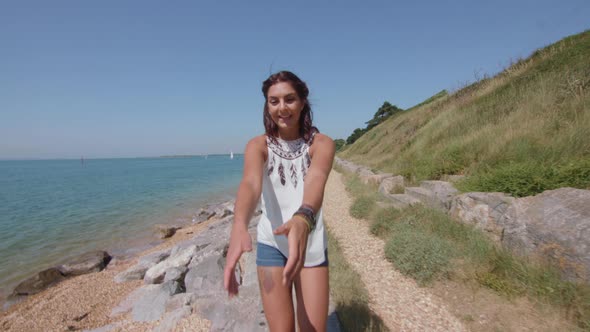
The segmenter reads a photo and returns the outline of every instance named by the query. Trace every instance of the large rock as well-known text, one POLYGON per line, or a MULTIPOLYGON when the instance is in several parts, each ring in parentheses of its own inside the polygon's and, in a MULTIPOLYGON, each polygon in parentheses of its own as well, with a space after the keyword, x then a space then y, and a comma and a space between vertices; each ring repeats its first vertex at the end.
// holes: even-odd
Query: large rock
POLYGON ((432 180, 430 181, 422 181, 420 186, 431 191, 434 195, 434 205, 433 207, 441 209, 445 211, 449 210, 451 206, 451 202, 454 196, 458 194, 458 190, 449 182, 432 180))
POLYGON ((158 233, 159 238, 163 239, 171 237, 175 234, 177 230, 181 229, 181 227, 173 225, 157 224, 155 227, 158 233))
POLYGON ((52 285, 57 283, 65 279, 65 278, 57 268, 49 268, 38 273, 34 276, 27 279, 20 283, 14 290, 12 294, 13 296, 26 295, 30 295, 38 293, 52 285))
POLYGON ((141 287, 143 288, 142 293, 134 303, 132 310, 132 316, 134 321, 154 321, 160 319, 165 312, 167 301, 175 294, 180 293, 180 286, 178 282, 171 281, 162 284, 154 285, 148 285, 141 287))
POLYGON ((189 306, 184 306, 173 311, 167 312, 163 317, 158 326, 153 329, 153 332, 165 332, 174 331, 178 323, 183 319, 190 316, 192 313, 192 308, 189 306))
POLYGON ((194 294, 199 297, 210 295, 214 293, 219 293, 223 288, 223 273, 225 258, 221 255, 210 255, 203 260, 200 264, 190 268, 185 277, 185 287, 187 292, 194 294))
POLYGON ((477 228, 487 233, 492 240, 499 244, 502 239, 504 227, 502 223, 502 219, 508 208, 515 199, 502 193, 471 192, 455 196, 452 200, 449 214, 453 217, 465 223, 474 225, 477 228))
POLYGON ((98 272, 104 269, 108 264, 112 258, 107 252, 103 251, 94 251, 82 255, 75 259, 65 264, 58 266, 59 271, 65 276, 75 276, 94 272, 98 272))
POLYGON ((138 264, 131 267, 125 271, 119 273, 114 277, 115 282, 120 283, 132 280, 139 280, 143 279, 148 269, 154 266, 163 260, 169 257, 170 253, 170 250, 163 250, 146 255, 140 258, 138 264))
POLYGON ((538 195, 516 199, 503 216, 500 222, 505 226, 501 244, 522 255, 532 255, 548 260, 559 267, 567 279, 588 281, 590 277, 590 191, 572 188, 561 188, 554 190, 546 191, 538 195))
POLYGON ((172 250, 168 249, 166 250, 158 251, 141 257, 138 264, 144 266, 148 266, 150 267, 156 264, 157 264, 170 256, 171 251, 172 250))
POLYGON ((384 178, 380 183, 379 188, 379 192, 386 196, 392 194, 399 194, 403 193, 403 189, 405 185, 404 177, 399 175, 393 176, 384 178))
POLYGON ((202 262, 200 266, 190 271, 185 280, 187 284, 187 290, 196 295, 193 301, 193 306, 203 317, 211 321, 211 331, 268 331, 260 298, 257 277, 255 259, 255 250, 250 253, 245 253, 240 261, 240 266, 238 279, 241 284, 239 290, 239 296, 227 301, 227 293, 223 287, 222 282, 223 264, 226 258, 212 256, 202 262), (198 274, 198 270, 206 271, 198 274))
POLYGON ((201 208, 197 214, 193 218, 193 222, 198 223, 211 219, 213 217, 220 219, 224 218, 230 215, 233 215, 233 211, 235 207, 235 202, 233 200, 218 204, 208 205, 204 208, 201 208))
POLYGON ((182 266, 178 267, 172 267, 165 272, 164 283, 168 281, 176 281, 182 284, 185 276, 188 270, 189 269, 185 266, 182 266))
POLYGON ((180 283, 173 281, 167 283, 146 285, 136 289, 132 292, 116 307, 111 312, 110 317, 114 317, 131 311, 132 320, 137 321, 154 321, 160 319, 166 311, 167 305, 173 296, 181 291, 180 283))
POLYGON ((375 175, 376 174, 369 169, 365 167, 359 167, 357 171, 357 174, 359 178, 364 184, 368 184, 375 175))
POLYGON ((346 172, 355 173, 358 171, 359 168, 360 167, 355 164, 346 160, 339 158, 340 157, 335 157, 334 162, 335 160, 335 163, 346 171, 346 172))
POLYGON ((195 223, 200 223, 208 220, 215 216, 215 212, 204 208, 201 208, 198 213, 193 217, 192 221, 195 223))
POLYGON ((169 312, 174 311, 181 308, 185 306, 189 306, 195 301, 196 297, 194 294, 190 293, 179 293, 174 295, 168 300, 166 308, 166 312, 169 312))
POLYGON ((418 205, 423 203, 421 201, 411 196, 404 194, 387 194, 383 195, 389 200, 383 203, 377 202, 378 206, 382 208, 386 208, 393 207, 397 209, 404 209, 409 207, 418 205))
POLYGON ((220 204, 215 205, 212 207, 215 213, 216 217, 221 219, 233 214, 234 207, 234 203, 230 201, 231 202, 227 202, 220 204))
POLYGON ((393 174, 389 173, 378 173, 371 176, 367 177, 366 181, 367 184, 371 184, 376 186, 380 186, 380 185, 385 179, 393 177, 393 174))
POLYGON ((147 270, 144 277, 144 282, 148 284, 159 283, 163 281, 165 274, 167 270, 173 267, 178 267, 187 266, 190 262, 193 257, 197 252, 197 245, 192 245, 186 248, 175 253, 173 252, 170 257, 147 270))
POLYGON ((121 283, 133 280, 140 280, 144 278, 146 272, 149 268, 148 266, 144 266, 137 264, 124 271, 119 273, 115 276, 114 281, 117 283, 121 283))

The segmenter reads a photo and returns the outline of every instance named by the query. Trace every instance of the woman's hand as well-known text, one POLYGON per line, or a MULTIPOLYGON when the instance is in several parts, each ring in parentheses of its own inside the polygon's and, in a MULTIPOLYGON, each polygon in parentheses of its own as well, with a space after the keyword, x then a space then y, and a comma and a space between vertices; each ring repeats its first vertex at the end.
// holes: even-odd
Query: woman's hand
POLYGON ((288 237, 289 253, 287 262, 283 272, 283 284, 284 286, 288 285, 300 271, 304 265, 309 231, 305 220, 296 217, 291 219, 286 223, 285 223, 274 230, 274 235, 284 235, 288 237))
POLYGON ((236 265, 243 253, 252 251, 252 242, 250 234, 248 233, 247 226, 243 226, 234 224, 231 233, 229 246, 226 258, 226 263, 224 273, 224 286, 227 291, 230 298, 238 294, 238 289, 239 285, 236 279, 235 270, 236 265))

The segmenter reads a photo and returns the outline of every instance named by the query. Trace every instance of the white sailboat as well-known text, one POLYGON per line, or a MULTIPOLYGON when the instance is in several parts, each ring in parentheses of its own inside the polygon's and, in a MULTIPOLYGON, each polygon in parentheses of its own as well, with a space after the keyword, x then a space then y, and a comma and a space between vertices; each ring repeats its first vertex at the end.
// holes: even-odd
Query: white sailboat
POLYGON ((233 159, 234 158, 233 151, 230 150, 230 159, 233 159))

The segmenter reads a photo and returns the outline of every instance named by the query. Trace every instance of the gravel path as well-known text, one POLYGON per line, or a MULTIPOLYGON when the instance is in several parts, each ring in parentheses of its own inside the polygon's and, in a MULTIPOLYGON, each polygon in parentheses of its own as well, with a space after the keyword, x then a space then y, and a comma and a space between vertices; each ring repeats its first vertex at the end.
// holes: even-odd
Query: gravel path
POLYGON ((323 210, 327 226, 333 235, 338 241, 348 262, 360 276, 370 296, 370 308, 383 319, 386 326, 392 331, 465 331, 464 327, 458 319, 452 315, 440 299, 429 293, 427 289, 420 288, 415 281, 404 276, 394 269, 393 265, 384 258, 384 242, 371 234, 367 222, 353 218, 348 213, 352 200, 346 191, 341 174, 333 170, 327 182, 323 205, 323 210))

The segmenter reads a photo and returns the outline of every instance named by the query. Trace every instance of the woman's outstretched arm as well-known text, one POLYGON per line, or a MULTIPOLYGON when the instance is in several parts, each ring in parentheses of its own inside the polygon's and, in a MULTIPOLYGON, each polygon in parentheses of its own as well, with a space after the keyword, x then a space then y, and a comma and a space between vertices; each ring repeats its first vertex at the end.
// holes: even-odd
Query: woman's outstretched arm
POLYGON ((263 135, 254 138, 248 142, 245 150, 244 159, 244 166, 243 177, 239 186, 234 211, 234 222, 232 228, 224 273, 224 286, 230 297, 238 294, 238 283, 234 273, 236 265, 243 252, 252 251, 252 241, 248 231, 248 225, 261 194, 262 186, 262 175, 266 152, 266 145, 265 138, 263 135))
MULTIPOLYGON (((316 212, 321 208, 323 200, 325 186, 331 169, 335 153, 335 146, 333 140, 327 136, 320 134, 316 134, 314 141, 310 149, 310 153, 312 160, 310 167, 305 177, 303 201, 302 203, 312 207, 313 211, 316 212)), ((290 282, 299 272, 304 264, 307 245, 307 238, 308 232, 306 223, 300 218, 292 218, 286 223, 276 229, 274 233, 287 235, 289 244, 289 256, 283 274, 283 284, 290 282)))

